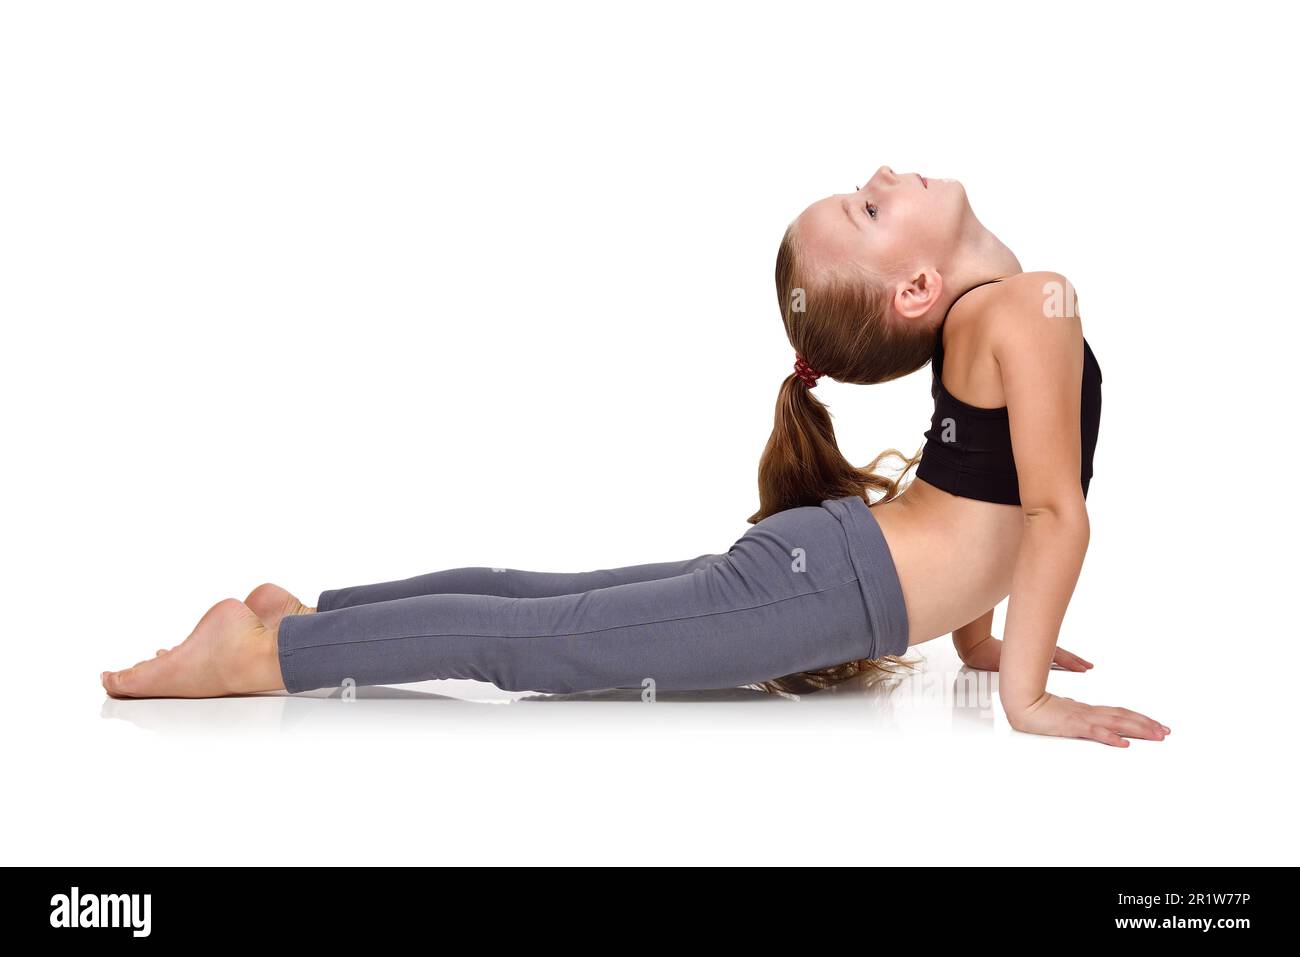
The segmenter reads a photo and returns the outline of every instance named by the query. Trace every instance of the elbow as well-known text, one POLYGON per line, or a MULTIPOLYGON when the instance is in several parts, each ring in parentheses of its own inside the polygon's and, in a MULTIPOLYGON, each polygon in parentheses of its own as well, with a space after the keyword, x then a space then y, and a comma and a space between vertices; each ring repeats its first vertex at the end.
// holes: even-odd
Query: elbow
POLYGON ((1026 531, 1050 529, 1053 537, 1065 537, 1086 550, 1090 537, 1090 521, 1081 493, 1077 498, 1071 497, 1022 505, 1026 531))

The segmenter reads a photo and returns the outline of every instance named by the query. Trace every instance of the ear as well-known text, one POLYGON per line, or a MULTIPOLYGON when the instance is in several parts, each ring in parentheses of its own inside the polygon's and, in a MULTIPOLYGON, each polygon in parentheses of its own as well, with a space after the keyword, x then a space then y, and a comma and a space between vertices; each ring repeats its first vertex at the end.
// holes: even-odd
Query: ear
POLYGON ((908 320, 917 320, 929 313, 939 300, 943 287, 942 277, 933 269, 924 269, 915 273, 908 279, 901 282, 896 286, 893 301, 894 309, 901 318, 908 320))

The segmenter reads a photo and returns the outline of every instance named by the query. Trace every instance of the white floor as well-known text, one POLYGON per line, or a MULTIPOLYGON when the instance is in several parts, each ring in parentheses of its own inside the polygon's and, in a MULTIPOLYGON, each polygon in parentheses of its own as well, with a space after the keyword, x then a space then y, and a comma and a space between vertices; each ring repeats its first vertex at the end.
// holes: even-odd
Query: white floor
MULTIPOLYGON (((792 699, 743 691, 663 696, 647 704, 634 692, 560 698, 510 695, 469 681, 358 689, 355 701, 315 694, 206 701, 117 701, 102 697, 89 681, 60 693, 47 688, 7 714, 6 861, 17 864, 114 864, 598 862, 610 863, 758 862, 1104 864, 1295 863, 1293 750, 1279 751, 1267 730, 1248 734, 1225 719, 1233 694, 1224 680, 1143 702, 1175 730, 1164 743, 1136 741, 1127 749, 1019 734, 1006 727, 988 674, 963 671, 949 648, 935 642, 922 671, 903 680, 792 699)), ((1085 675, 1052 673, 1052 688, 1097 702, 1132 698, 1125 675, 1099 669, 1085 675)))

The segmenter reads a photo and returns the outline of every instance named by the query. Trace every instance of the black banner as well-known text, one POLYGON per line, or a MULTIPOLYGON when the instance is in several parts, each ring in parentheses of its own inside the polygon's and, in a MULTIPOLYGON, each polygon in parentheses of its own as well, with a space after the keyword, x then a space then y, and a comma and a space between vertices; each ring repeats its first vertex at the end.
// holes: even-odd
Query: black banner
POLYGON ((1282 914, 1290 868, 855 868, 855 874, 728 876, 724 883, 704 875, 674 875, 658 890, 654 873, 612 880, 572 873, 561 881, 508 879, 471 868, 450 875, 423 868, 10 868, 5 876, 6 928, 61 943, 141 947, 157 941, 228 945, 275 942, 326 945, 382 943, 391 932, 429 932, 443 925, 485 921, 493 931, 551 938, 556 931, 585 940, 610 933, 661 937, 666 930, 733 936, 752 929, 776 938, 805 936, 813 928, 870 927, 880 922, 897 932, 921 934, 926 942, 987 943, 998 933, 1042 934, 1044 942, 1107 939, 1180 948, 1191 945, 1236 946, 1265 931, 1284 935, 1291 927, 1282 914))

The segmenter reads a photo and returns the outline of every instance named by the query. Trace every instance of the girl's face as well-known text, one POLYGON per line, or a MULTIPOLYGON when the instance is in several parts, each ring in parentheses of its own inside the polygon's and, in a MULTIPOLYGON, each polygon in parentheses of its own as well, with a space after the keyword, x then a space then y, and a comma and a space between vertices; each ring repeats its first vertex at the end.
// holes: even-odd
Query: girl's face
POLYGON ((830 265, 849 262, 866 267, 887 281, 907 281, 919 270, 932 270, 944 273, 953 259, 964 232, 973 218, 963 186, 955 180, 927 179, 916 173, 896 173, 884 165, 856 192, 831 195, 809 206, 795 221, 804 249, 813 260, 830 265))

